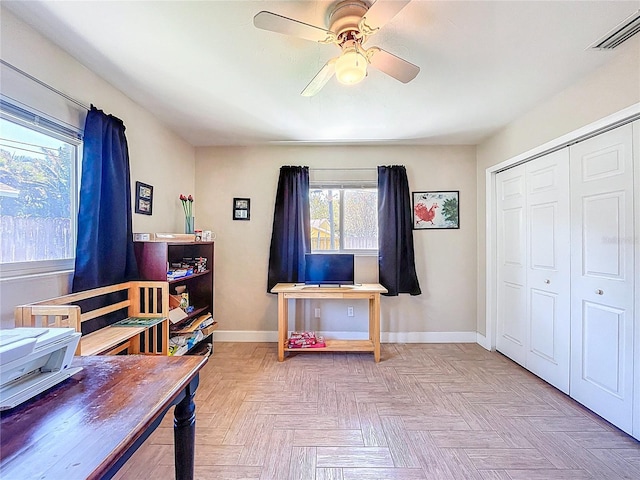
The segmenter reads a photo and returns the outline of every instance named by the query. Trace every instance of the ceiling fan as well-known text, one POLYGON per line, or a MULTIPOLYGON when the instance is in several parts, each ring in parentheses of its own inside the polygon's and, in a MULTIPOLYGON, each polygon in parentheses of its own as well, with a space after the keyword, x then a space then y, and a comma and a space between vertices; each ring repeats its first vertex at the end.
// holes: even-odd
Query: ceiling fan
POLYGON ((339 82, 350 85, 360 82, 367 74, 367 66, 369 65, 404 83, 413 80, 420 71, 419 67, 376 46, 365 48, 363 44, 407 5, 412 0, 378 0, 372 5, 364 0, 342 0, 335 4, 329 14, 329 28, 325 29, 267 11, 262 11, 254 16, 254 25, 258 28, 327 44, 336 44, 341 50, 341 54, 328 61, 300 94, 304 96, 312 96, 319 92, 323 87, 335 74, 339 82))

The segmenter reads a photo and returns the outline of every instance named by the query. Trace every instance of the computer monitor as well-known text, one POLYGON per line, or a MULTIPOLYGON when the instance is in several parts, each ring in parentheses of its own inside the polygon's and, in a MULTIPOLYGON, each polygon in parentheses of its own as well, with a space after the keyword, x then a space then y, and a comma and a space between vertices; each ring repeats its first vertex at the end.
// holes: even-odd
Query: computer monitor
POLYGON ((314 285, 354 285, 354 254, 317 253, 319 254, 306 254, 305 257, 306 264, 305 269, 305 284, 314 285))

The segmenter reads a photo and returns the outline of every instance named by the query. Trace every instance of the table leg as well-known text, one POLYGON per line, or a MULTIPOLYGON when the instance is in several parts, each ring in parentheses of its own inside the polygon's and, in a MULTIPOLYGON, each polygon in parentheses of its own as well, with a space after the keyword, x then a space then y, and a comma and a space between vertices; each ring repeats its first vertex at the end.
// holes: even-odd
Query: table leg
POLYGON ((284 361, 284 350, 286 341, 288 322, 288 300, 283 293, 279 293, 278 296, 278 361, 280 362, 284 361))
POLYGON ((198 376, 196 376, 192 382, 185 388, 185 397, 175 406, 174 415, 174 436, 175 458, 175 470, 176 480, 193 480, 194 476, 195 440, 195 404, 193 400, 198 383, 198 376))
POLYGON ((369 340, 375 345, 375 310, 374 306, 375 298, 374 294, 369 296, 368 305, 369 327, 369 340))
POLYGON ((380 295, 376 293, 370 301, 370 322, 372 327, 373 327, 372 331, 374 348, 374 360, 376 363, 380 361, 380 295))

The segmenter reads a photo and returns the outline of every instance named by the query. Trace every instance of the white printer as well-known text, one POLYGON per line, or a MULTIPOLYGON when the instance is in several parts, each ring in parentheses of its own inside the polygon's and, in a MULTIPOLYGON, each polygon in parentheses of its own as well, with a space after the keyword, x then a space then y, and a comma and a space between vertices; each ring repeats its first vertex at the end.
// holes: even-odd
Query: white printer
POLYGON ((66 379, 80 371, 81 367, 69 368, 81 335, 72 328, 16 328, 12 329, 0 329, 0 411, 12 408, 66 379))

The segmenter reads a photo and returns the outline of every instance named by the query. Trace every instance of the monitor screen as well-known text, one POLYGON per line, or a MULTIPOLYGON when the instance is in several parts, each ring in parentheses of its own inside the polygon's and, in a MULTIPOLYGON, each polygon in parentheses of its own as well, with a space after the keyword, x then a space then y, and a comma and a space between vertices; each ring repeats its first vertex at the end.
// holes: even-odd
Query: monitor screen
POLYGON ((354 285, 354 254, 306 254, 305 283, 311 284, 354 285))

